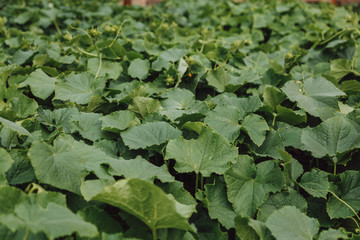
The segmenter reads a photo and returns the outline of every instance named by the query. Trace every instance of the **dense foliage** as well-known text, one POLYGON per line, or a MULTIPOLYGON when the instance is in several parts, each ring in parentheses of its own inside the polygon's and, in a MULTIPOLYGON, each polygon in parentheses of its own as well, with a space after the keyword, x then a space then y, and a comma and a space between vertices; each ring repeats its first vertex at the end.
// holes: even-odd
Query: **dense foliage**
POLYGON ((182 240, 199 239, 277 239, 281 240, 314 239, 360 239, 360 164, 360 81, 360 39, 359 20, 355 10, 327 5, 312 5, 291 1, 247 1, 243 3, 221 0, 174 0, 149 8, 119 6, 115 3, 94 0, 60 1, 41 0, 33 1, 0 1, 0 240, 16 240, 75 239, 79 240, 162 239, 182 240))

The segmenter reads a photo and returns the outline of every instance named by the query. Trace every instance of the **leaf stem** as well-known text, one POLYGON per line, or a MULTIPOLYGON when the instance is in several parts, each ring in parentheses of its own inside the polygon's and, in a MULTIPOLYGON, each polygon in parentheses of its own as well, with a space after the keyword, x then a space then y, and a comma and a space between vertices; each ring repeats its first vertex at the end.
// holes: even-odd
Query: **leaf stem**
POLYGON ((100 73, 102 66, 102 53, 99 53, 99 66, 95 76, 95 79, 97 79, 100 73))
POLYGON ((115 37, 109 46, 110 47, 114 46, 113 45, 116 41, 120 34, 122 27, 125 23, 130 21, 131 20, 127 19, 125 20, 121 23, 121 24, 118 29, 115 37))
POLYGON ((28 228, 27 227, 26 232, 24 236, 23 240, 27 240, 29 236, 30 232, 28 228))
POLYGON ((323 41, 320 43, 321 45, 325 44, 329 42, 338 36, 339 36, 345 32, 348 31, 354 31, 354 29, 343 29, 342 31, 338 32, 327 39, 323 41))
POLYGON ((152 229, 153 240, 157 240, 157 235, 156 228, 154 229, 152 229))
POLYGON ((334 161, 334 165, 333 174, 336 175, 337 169, 336 163, 334 161))
POLYGON ((62 35, 62 33, 55 19, 54 21, 53 19, 53 23, 59 35, 62 35))
POLYGON ((200 184, 201 190, 204 190, 204 179, 203 175, 200 174, 200 178, 201 186, 200 184))
POLYGON ((276 119, 276 114, 274 112, 273 117, 272 125, 274 128, 276 119))
POLYGON ((197 192, 198 188, 199 174, 200 173, 196 173, 195 187, 195 192, 197 192))
POLYGON ((350 209, 355 215, 360 222, 360 218, 356 211, 346 202, 339 197, 333 192, 331 191, 327 191, 330 193, 336 198, 350 209))
POLYGON ((86 51, 85 50, 80 48, 81 47, 77 47, 76 46, 77 50, 86 55, 94 57, 99 57, 97 55, 86 51))
POLYGON ((352 217, 349 218, 352 219, 355 223, 357 225, 357 229, 360 230, 360 227, 357 221, 355 221, 357 220, 352 217))
POLYGON ((75 30, 77 30, 81 31, 86 34, 89 38, 89 39, 93 39, 92 38, 88 32, 83 29, 74 27, 75 26, 69 25, 69 27, 75 30))

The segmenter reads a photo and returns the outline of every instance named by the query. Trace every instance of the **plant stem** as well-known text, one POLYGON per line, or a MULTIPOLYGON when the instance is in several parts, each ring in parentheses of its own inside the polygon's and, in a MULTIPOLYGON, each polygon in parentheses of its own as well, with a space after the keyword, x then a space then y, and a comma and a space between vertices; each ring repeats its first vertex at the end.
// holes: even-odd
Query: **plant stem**
POLYGON ((352 219, 355 223, 357 225, 357 229, 360 230, 360 227, 357 221, 355 221, 357 220, 352 217, 349 218, 352 219))
POLYGON ((79 47, 76 47, 77 50, 86 55, 94 57, 98 57, 96 54, 90 53, 84 50, 79 47))
POLYGON ((152 229, 153 240, 157 240, 157 234, 156 229, 152 229))
POLYGON ((274 112, 273 117, 272 126, 274 127, 275 126, 276 116, 277 116, 274 112))
POLYGON ((196 173, 195 187, 195 192, 197 192, 198 188, 199 174, 200 173, 196 173))
POLYGON ((327 39, 323 41, 320 43, 321 45, 325 44, 329 42, 338 36, 339 36, 345 32, 348 31, 353 31, 353 29, 343 29, 342 31, 338 32, 335 34, 331 36, 327 39))
POLYGON ((53 23, 59 35, 62 35, 62 33, 55 19, 54 21, 53 19, 53 23))
POLYGON ((333 175, 334 174, 335 176, 337 171, 336 167, 336 163, 334 163, 333 175))
POLYGON ((116 41, 120 34, 122 27, 125 23, 130 21, 131 20, 127 19, 123 22, 122 22, 118 29, 118 30, 115 37, 109 46, 110 47, 114 46, 113 45, 116 41))
POLYGON ((201 187, 200 185, 202 191, 203 189, 204 191, 204 179, 202 175, 200 174, 201 187))
POLYGON ((102 53, 99 53, 99 66, 95 76, 95 79, 97 79, 97 78, 100 73, 102 66, 102 53))
POLYGON ((30 232, 28 228, 27 227, 26 232, 24 236, 23 240, 27 240, 29 236, 30 232))
POLYGON ((359 221, 360 221, 360 218, 356 211, 346 202, 339 197, 333 192, 331 191, 327 191, 330 193, 341 202, 345 205, 352 211, 359 221))

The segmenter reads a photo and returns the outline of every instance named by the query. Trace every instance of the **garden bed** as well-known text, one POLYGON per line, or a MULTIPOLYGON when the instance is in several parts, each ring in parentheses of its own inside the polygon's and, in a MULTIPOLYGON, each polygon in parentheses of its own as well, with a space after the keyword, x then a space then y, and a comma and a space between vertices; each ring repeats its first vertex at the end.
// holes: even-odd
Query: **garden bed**
POLYGON ((18 1, 0 5, 0 239, 9 240, 94 240, 245 239, 276 239, 280 240, 311 239, 359 239, 360 181, 360 40, 359 20, 356 7, 336 7, 330 4, 309 4, 299 1, 248 1, 241 3, 223 0, 173 0, 147 8, 119 6, 118 1, 71 0, 61 1, 18 1))

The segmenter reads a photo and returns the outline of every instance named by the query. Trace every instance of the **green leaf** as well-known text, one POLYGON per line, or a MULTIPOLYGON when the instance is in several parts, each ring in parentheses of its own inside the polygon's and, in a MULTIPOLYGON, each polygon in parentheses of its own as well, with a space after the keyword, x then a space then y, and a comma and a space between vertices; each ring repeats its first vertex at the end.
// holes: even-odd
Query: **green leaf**
POLYGON ((19 65, 21 65, 25 63, 33 56, 36 51, 30 50, 25 51, 19 50, 17 51, 16 51, 12 58, 12 63, 19 65))
POLYGON ((2 124, 10 129, 11 129, 15 131, 20 135, 31 136, 31 132, 30 134, 26 129, 14 122, 8 120, 1 117, 0 116, 0 121, 2 124))
POLYGON ((328 200, 321 198, 315 198, 310 196, 307 198, 308 210, 307 209, 308 214, 306 214, 310 217, 316 218, 319 222, 320 223, 320 227, 331 227, 333 226, 333 222, 330 218, 326 210, 326 201, 328 200))
POLYGON ((291 154, 290 154, 284 150, 277 148, 278 152, 279 152, 284 163, 282 164, 284 169, 283 172, 285 176, 285 179, 286 185, 290 186, 294 186, 298 177, 302 175, 304 171, 303 166, 297 161, 299 160, 294 159, 291 154))
POLYGON ((166 50, 162 52, 161 51, 160 57, 166 60, 166 61, 175 62, 179 60, 188 53, 188 49, 180 46, 177 46, 166 50))
POLYGON ((260 14, 256 13, 254 14, 253 15, 253 28, 264 28, 268 26, 273 21, 274 17, 272 14, 268 13, 264 13, 260 14))
MULTIPOLYGON (((122 65, 118 62, 114 61, 102 60, 102 62, 98 77, 106 77, 106 74, 109 79, 113 79, 116 80, 120 75, 123 70, 122 65)), ((88 71, 94 75, 94 77, 97 73, 100 63, 98 58, 91 58, 90 60, 89 58, 87 65, 88 71)))
POLYGON ((51 77, 50 77, 40 69, 37 69, 29 75, 29 76, 25 81, 20 84, 19 85, 20 89, 26 86, 30 86, 32 92, 34 96, 38 97, 44 100, 46 99, 54 92, 56 79, 51 77))
POLYGON ((108 102, 103 99, 104 98, 98 95, 93 95, 88 103, 85 111, 88 112, 98 112, 103 111, 109 106, 108 102))
POLYGON ((236 235, 241 239, 254 240, 258 240, 260 239, 258 235, 254 229, 250 226, 250 221, 253 220, 248 217, 244 217, 238 216, 235 219, 235 223, 236 235))
POLYGON ((90 73, 85 72, 83 73, 75 74, 71 74, 67 76, 64 80, 57 83, 55 89, 55 95, 54 99, 74 102, 78 104, 85 104, 89 103, 92 96, 101 94, 105 86, 106 80, 100 77, 96 78, 90 73))
POLYGON ((161 101, 162 110, 159 112, 164 115, 172 121, 174 121, 185 115, 200 114, 205 112, 209 109, 204 102, 200 101, 196 101, 193 93, 186 89, 177 88, 173 88, 160 95, 163 98, 167 98, 161 101))
POLYGON ((150 65, 149 61, 147 60, 142 60, 138 58, 132 61, 131 61, 130 65, 128 69, 128 74, 133 78, 137 78, 141 80, 143 80, 147 78, 148 76, 150 65))
POLYGON ((163 68, 168 69, 169 69, 172 64, 172 62, 174 62, 178 61, 187 54, 189 50, 186 48, 176 46, 174 47, 161 52, 159 56, 152 64, 152 68, 157 71, 161 71, 163 68))
POLYGON ((250 218, 249 217, 245 217, 237 216, 235 219, 235 224, 236 234, 240 239, 253 240, 269 240, 273 239, 270 232, 266 227, 264 223, 250 218))
POLYGON ((348 93, 359 93, 360 91, 360 82, 356 80, 347 80, 342 82, 340 87, 341 91, 348 93))
POLYGON ((352 62, 352 67, 354 68, 353 70, 357 71, 359 74, 360 70, 360 45, 358 44, 355 45, 355 50, 352 62))
POLYGON ((344 230, 340 228, 341 229, 330 229, 322 231, 319 236, 319 240, 334 240, 343 239, 347 239, 348 237, 344 230))
MULTIPOLYGON (((159 232, 158 237, 161 240, 165 240, 169 239, 174 240, 196 240, 196 238, 190 233, 186 231, 178 229, 174 229, 168 228, 170 229, 161 229, 157 232, 159 232)), ((135 239, 133 240, 137 240, 139 239, 135 239)))
POLYGON ((360 174, 358 171, 348 170, 340 174, 341 181, 337 186, 338 190, 333 193, 337 195, 337 197, 333 196, 329 198, 327 202, 326 207, 327 212, 331 218, 346 218, 354 216, 356 214, 352 210, 356 212, 360 211, 360 201, 359 203, 360 195, 360 174))
POLYGON ((70 64, 73 63, 76 58, 74 55, 63 55, 62 50, 63 50, 61 46, 59 44, 55 44, 51 43, 47 47, 46 51, 50 58, 58 63, 66 64, 70 64))
POLYGON ((61 128, 63 129, 65 133, 70 133, 70 120, 72 116, 77 116, 79 113, 78 109, 74 108, 59 108, 61 109, 56 109, 53 111, 47 110, 47 109, 40 112, 38 117, 37 118, 37 119, 40 123, 50 127, 51 131, 53 127, 57 128, 61 128))
POLYGON ((125 144, 132 149, 137 149, 150 147, 155 145, 159 145, 166 142, 167 140, 176 138, 181 135, 181 131, 175 128, 166 122, 151 122, 132 127, 122 132, 121 131, 121 136, 125 144))
POLYGON ((334 59, 336 60, 332 60, 330 66, 330 72, 329 74, 338 82, 345 76, 351 72, 351 61, 348 59, 334 59))
POLYGON ((42 183, 46 183, 58 188, 67 190, 79 194, 81 181, 90 171, 93 171, 99 178, 112 179, 101 165, 101 163, 107 163, 108 156, 100 150, 87 145, 85 143, 74 140, 71 136, 63 135, 54 140, 54 147, 44 142, 37 142, 33 143, 29 151, 28 155, 35 172, 37 179, 42 183))
MULTIPOLYGON (((323 122, 317 126, 313 128, 303 130, 301 141, 303 145, 305 150, 310 151, 314 157, 320 158, 326 156, 334 157, 338 153, 342 153, 360 146, 360 137, 358 128, 351 122, 342 117, 335 117, 327 120, 323 122)), ((336 158, 331 159, 336 162, 336 158)))
POLYGON ((98 234, 96 227, 93 225, 84 221, 80 216, 76 215, 66 208, 51 202, 44 208, 37 204, 32 204, 25 202, 16 206, 13 213, 6 215, 0 215, 0 219, 7 227, 13 231, 23 228, 29 229, 32 233, 44 232, 48 238, 53 239, 63 236, 70 235, 75 232, 84 237, 96 237, 98 234))
POLYGON ((238 108, 231 106, 218 106, 210 112, 209 113, 204 120, 205 123, 211 127, 218 133, 228 139, 229 141, 234 142, 239 135, 240 131, 240 125, 238 122, 240 118, 240 111, 238 108))
POLYGON ((341 96, 346 94, 337 88, 330 82, 325 79, 320 77, 321 78, 310 78, 305 80, 303 84, 295 81, 290 81, 285 84, 282 90, 287 96, 291 101, 297 102, 298 106, 303 109, 310 114, 316 117, 320 116, 318 111, 324 108, 330 108, 338 110, 338 103, 337 96, 341 96))
POLYGON ((118 222, 102 209, 99 208, 95 206, 89 206, 78 212, 78 215, 82 217, 85 221, 90 223, 96 226, 99 232, 114 233, 119 232, 123 230, 121 224, 118 222))
POLYGON ((129 104, 135 98, 139 96, 143 97, 145 96, 149 96, 148 91, 144 85, 144 84, 138 81, 133 81, 129 82, 119 83, 110 89, 120 93, 117 94, 113 97, 107 97, 107 99, 111 102, 117 102, 117 103, 121 102, 129 104))
POLYGON ((250 113, 254 112, 260 108, 263 104, 259 98, 258 96, 252 96, 245 98, 239 98, 235 95, 221 94, 214 98, 214 103, 218 105, 225 106, 230 106, 237 107, 240 111, 240 120, 241 120, 247 115, 250 113))
POLYGON ((313 218, 308 217, 294 206, 286 206, 278 210, 274 211, 269 217, 266 221, 265 224, 270 230, 274 237, 278 240, 312 240, 319 229, 319 224, 317 220, 313 218))
POLYGON ((228 71, 226 71, 224 67, 219 67, 218 69, 212 70, 207 74, 206 79, 209 85, 214 87, 218 92, 224 92, 226 89, 226 85, 230 82, 231 78, 231 76, 228 71))
POLYGON ((316 169, 312 169, 311 172, 307 172, 303 175, 299 184, 304 190, 314 197, 319 197, 326 198, 328 192, 329 184, 327 177, 327 173, 316 169))
POLYGON ((251 114, 247 116, 246 116, 244 120, 241 125, 241 128, 245 130, 251 139, 257 146, 262 146, 260 145, 264 142, 266 135, 266 131, 270 130, 264 118, 256 114, 251 114))
POLYGON ((139 238, 135 238, 129 237, 131 238, 125 237, 124 238, 123 233, 108 234, 103 232, 102 231, 101 240, 142 240, 139 238))
POLYGON ((164 69, 167 70, 171 67, 172 63, 168 61, 160 56, 156 60, 152 62, 151 68, 155 70, 156 71, 160 71, 164 69))
POLYGON ((206 209, 202 208, 198 208, 197 213, 191 218, 193 225, 194 223, 197 229, 197 234, 199 237, 199 239, 211 239, 224 240, 228 240, 228 238, 227 234, 222 231, 220 227, 220 224, 215 220, 211 220, 207 213, 206 209))
POLYGON ((277 88, 270 86, 272 87, 268 87, 264 90, 263 97, 264 101, 263 99, 264 104, 270 106, 274 111, 278 105, 279 106, 286 98, 286 95, 283 93, 277 88))
POLYGON ((302 131, 305 129, 292 126, 285 123, 278 122, 277 124, 278 128, 277 130, 283 144, 286 147, 290 146, 297 149, 303 149, 303 144, 301 143, 301 139, 302 131))
POLYGON ((294 110, 278 105, 276 108, 277 113, 276 120, 278 121, 285 122, 292 125, 296 125, 301 123, 306 122, 307 118, 305 111, 301 110, 294 111, 294 110))
POLYGON ((167 145, 165 159, 175 159, 176 161, 174 169, 180 173, 191 172, 200 173, 205 177, 209 176, 213 173, 222 174, 229 168, 229 163, 235 161, 237 157, 237 147, 232 146, 223 136, 216 134, 211 128, 203 128, 197 140, 195 139, 187 140, 182 137, 169 141, 167 145))
POLYGON ((193 93, 190 91, 186 89, 178 88, 173 88, 160 95, 162 96, 160 97, 165 98, 165 99, 161 101, 161 104, 164 109, 186 109, 190 107, 193 103, 195 101, 195 97, 193 93))
POLYGON ((176 200, 177 201, 183 204, 188 205, 196 205, 196 202, 192 195, 188 191, 184 189, 183 183, 179 181, 171 181, 173 182, 165 183, 158 183, 157 185, 161 187, 164 191, 165 193, 173 195, 176 200))
POLYGON ((94 142, 103 138, 106 136, 104 131, 101 130, 101 126, 102 122, 101 123, 100 119, 102 116, 102 114, 94 113, 87 113, 81 112, 76 115, 75 115, 70 118, 70 130, 72 133, 77 132, 84 138, 94 142))
POLYGON ((222 179, 216 179, 214 184, 206 184, 205 189, 206 199, 208 203, 207 208, 209 212, 210 219, 218 219, 221 224, 227 229, 234 228, 235 226, 234 220, 236 216, 236 214, 232 208, 231 204, 226 197, 226 186, 222 179))
POLYGON ((15 87, 11 87, 7 89, 6 99, 7 98, 8 100, 7 105, 16 116, 20 118, 26 118, 34 114, 38 108, 39 106, 37 102, 35 100, 28 97, 23 94, 15 87))
POLYGON ((125 110, 121 110, 119 111, 115 111, 110 114, 100 118, 100 120, 102 123, 102 130, 114 132, 119 132, 126 129, 137 125, 141 123, 140 122, 138 118, 136 118, 135 114, 129 111, 125 110))
POLYGON ((285 206, 294 206, 298 208, 301 212, 306 213, 307 209, 307 203, 305 199, 296 191, 291 188, 290 187, 288 192, 286 192, 282 191, 271 195, 269 197, 266 201, 259 209, 258 215, 257 218, 259 221, 265 222, 272 213, 277 210, 280 209, 285 206))
POLYGON ((109 45, 102 50, 102 51, 104 58, 116 60, 118 60, 125 56, 126 52, 126 51, 122 44, 121 44, 117 41, 113 42, 111 42, 110 45, 109 45))
POLYGON ((6 177, 8 181, 9 184, 14 185, 29 183, 36 181, 35 174, 29 159, 27 155, 27 150, 11 150, 9 152, 14 162, 11 166, 11 167, 6 173, 6 177))
POLYGON ((191 215, 194 210, 192 206, 183 205, 177 202, 164 193, 160 188, 153 184, 139 179, 124 179, 103 188, 94 196, 90 196, 84 195, 86 200, 94 200, 106 203, 119 208, 128 213, 136 217, 144 223, 154 232, 158 229, 165 228, 172 228, 183 229, 189 231, 193 231, 187 220, 191 215))
POLYGON ((6 150, 2 148, 0 148, 0 186, 6 184, 7 182, 5 174, 10 168, 13 162, 14 162, 12 158, 6 150))
POLYGON ((156 166, 152 164, 146 160, 140 157, 130 160, 124 160, 120 159, 118 160, 111 160, 110 165, 109 173, 114 176, 123 176, 126 178, 137 178, 146 181, 153 182, 155 178, 163 182, 172 182, 176 180, 168 171, 168 170, 165 164, 160 167, 156 166))
POLYGON ((267 156, 271 157, 275 159, 279 159, 282 157, 281 156, 277 150, 277 148, 284 150, 285 148, 284 144, 278 132, 279 131, 272 130, 271 128, 271 130, 267 132, 266 137, 264 141, 261 146, 259 146, 253 145, 252 148, 255 153, 260 156, 267 156))
POLYGON ((155 113, 159 110, 161 106, 159 101, 155 99, 147 97, 136 97, 132 100, 134 101, 129 105, 128 110, 129 110, 137 114, 141 117, 144 118, 153 113, 155 113))
POLYGON ((227 191, 228 199, 232 204, 236 213, 242 216, 247 216, 252 217, 260 205, 264 203, 270 192, 275 192, 280 191, 284 184, 284 177, 279 167, 272 161, 266 161, 256 165, 251 157, 244 155, 240 155, 238 161, 224 175, 227 187, 227 191))
POLYGON ((17 205, 26 200, 27 196, 23 191, 15 187, 5 186, 0 186, 0 216, 5 214, 9 214, 13 212, 16 206, 17 205))

